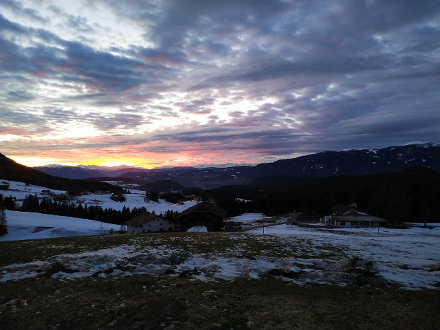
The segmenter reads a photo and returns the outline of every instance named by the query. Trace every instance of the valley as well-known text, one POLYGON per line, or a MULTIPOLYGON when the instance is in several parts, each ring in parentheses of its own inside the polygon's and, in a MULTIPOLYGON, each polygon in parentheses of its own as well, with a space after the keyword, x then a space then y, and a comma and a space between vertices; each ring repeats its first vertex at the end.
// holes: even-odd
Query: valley
MULTIPOLYGON (((32 181, 20 174, 28 170, 10 163, 0 183, 3 202, 14 203, 15 207, 5 211, 8 233, 0 237, 0 323, 7 329, 76 327, 131 329, 169 329, 188 328, 233 329, 314 328, 402 328, 410 323, 413 329, 424 329, 440 322, 435 309, 440 301, 440 226, 437 222, 435 196, 440 174, 432 168, 411 168, 402 171, 353 176, 271 176, 254 178, 249 185, 246 180, 232 186, 217 173, 231 176, 231 169, 224 169, 204 170, 205 180, 227 184, 216 189, 187 188, 171 179, 169 171, 152 181, 133 173, 122 176, 71 181, 87 186, 99 179, 106 189, 89 189, 73 192, 64 184, 43 186, 34 184, 42 173, 35 170, 32 181), (215 202, 225 210, 224 229, 216 232, 170 232, 124 234, 124 222, 111 223, 105 216, 111 210, 129 217, 132 211, 169 214, 177 224, 180 215, 200 204, 201 200, 215 202), (321 216, 329 213, 334 204, 357 200, 362 210, 370 208, 389 214, 393 222, 386 227, 342 228, 326 226, 318 222, 321 216), (62 212, 84 210, 100 211, 100 221, 56 214, 40 214, 41 203, 64 208, 62 212), (419 203, 421 208, 413 209, 412 203, 419 203), (402 197, 412 196, 411 204, 402 197), (32 202, 40 207, 32 211, 32 202)), ((44 174, 45 181, 57 182, 57 178, 44 174)))

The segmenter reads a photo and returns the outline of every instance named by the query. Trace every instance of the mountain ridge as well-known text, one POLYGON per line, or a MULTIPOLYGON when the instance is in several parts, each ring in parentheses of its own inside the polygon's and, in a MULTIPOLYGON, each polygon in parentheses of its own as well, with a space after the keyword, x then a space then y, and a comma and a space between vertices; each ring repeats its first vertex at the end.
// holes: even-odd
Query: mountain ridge
MULTIPOLYGON (((227 185, 241 185, 248 184, 259 177, 282 176, 293 177, 306 176, 325 177, 337 175, 358 175, 400 171, 412 167, 426 167, 440 170, 440 145, 431 143, 423 144, 409 144, 401 146, 394 146, 378 149, 353 149, 338 151, 325 151, 289 159, 283 159, 270 163, 264 163, 253 165, 246 165, 227 167, 209 167, 205 168, 195 167, 182 167, 150 169, 129 168, 116 170, 115 175, 106 175, 110 177, 125 177, 135 179, 141 183, 145 183, 164 180, 172 180, 186 187, 196 187, 204 189, 209 189, 227 185)), ((49 174, 51 169, 39 168, 49 174)), ((96 175, 97 178, 103 175, 96 175)))

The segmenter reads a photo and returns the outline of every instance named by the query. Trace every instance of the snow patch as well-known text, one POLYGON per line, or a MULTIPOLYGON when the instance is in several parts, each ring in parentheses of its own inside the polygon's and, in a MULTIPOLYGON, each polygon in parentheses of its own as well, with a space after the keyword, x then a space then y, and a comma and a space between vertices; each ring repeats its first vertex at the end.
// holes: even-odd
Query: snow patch
POLYGON ((107 234, 111 231, 118 231, 121 226, 87 219, 60 216, 44 214, 32 212, 23 212, 6 210, 6 215, 8 227, 8 234, 0 237, 0 241, 36 239, 76 236, 97 235, 107 234))
MULTIPOLYGON (((436 289, 440 279, 440 272, 432 265, 440 265, 440 226, 429 226, 434 229, 418 227, 413 227, 409 229, 393 229, 379 228, 379 234, 377 228, 341 228, 329 230, 322 228, 307 228, 284 224, 265 228, 265 234, 280 236, 287 240, 293 240, 297 238, 312 240, 314 244, 328 245, 341 248, 348 257, 354 257, 373 262, 379 274, 389 281, 397 284, 406 288, 427 288, 436 289)), ((260 235, 262 230, 255 229, 247 232, 260 235)))
POLYGON ((189 232, 208 232, 207 227, 205 226, 194 226, 190 228, 186 231, 189 232))
POLYGON ((230 218, 231 221, 242 222, 252 222, 266 218, 265 217, 265 215, 261 213, 244 213, 244 214, 230 218))

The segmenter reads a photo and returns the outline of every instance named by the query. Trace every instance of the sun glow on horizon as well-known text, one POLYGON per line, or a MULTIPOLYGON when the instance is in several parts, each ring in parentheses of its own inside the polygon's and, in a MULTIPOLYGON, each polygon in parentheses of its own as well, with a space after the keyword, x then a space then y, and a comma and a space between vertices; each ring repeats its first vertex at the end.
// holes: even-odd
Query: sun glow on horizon
POLYGON ((142 159, 134 158, 104 158, 102 159, 94 159, 81 164, 84 164, 82 165, 94 166, 115 167, 119 166, 140 167, 147 169, 151 169, 155 167, 154 165, 149 163, 142 159))
POLYGON ((51 157, 34 157, 20 156, 8 155, 7 157, 15 161, 16 163, 30 167, 34 167, 51 165, 72 166, 82 166, 80 165, 89 166, 116 167, 121 166, 136 167, 148 169, 152 169, 161 165, 162 164, 157 163, 149 162, 144 159, 134 158, 110 158, 94 159, 86 161, 70 162, 72 161, 63 161, 59 159, 51 157))

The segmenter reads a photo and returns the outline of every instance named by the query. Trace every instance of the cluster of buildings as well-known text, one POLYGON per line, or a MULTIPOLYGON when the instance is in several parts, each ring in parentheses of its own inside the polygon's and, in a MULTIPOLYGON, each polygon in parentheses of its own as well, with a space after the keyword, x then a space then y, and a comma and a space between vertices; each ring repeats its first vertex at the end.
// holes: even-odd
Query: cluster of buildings
MULTIPOLYGON (((172 221, 152 213, 145 213, 137 216, 126 222, 127 232, 132 234, 141 233, 175 231, 191 231, 192 228, 206 228, 206 231, 235 230, 238 229, 223 221, 226 213, 213 202, 209 201, 205 201, 197 204, 181 213, 172 221)), ((332 208, 332 214, 319 219, 321 224, 332 227, 378 227, 385 224, 388 220, 358 211, 355 203, 351 203, 347 205, 339 204, 332 208)))

